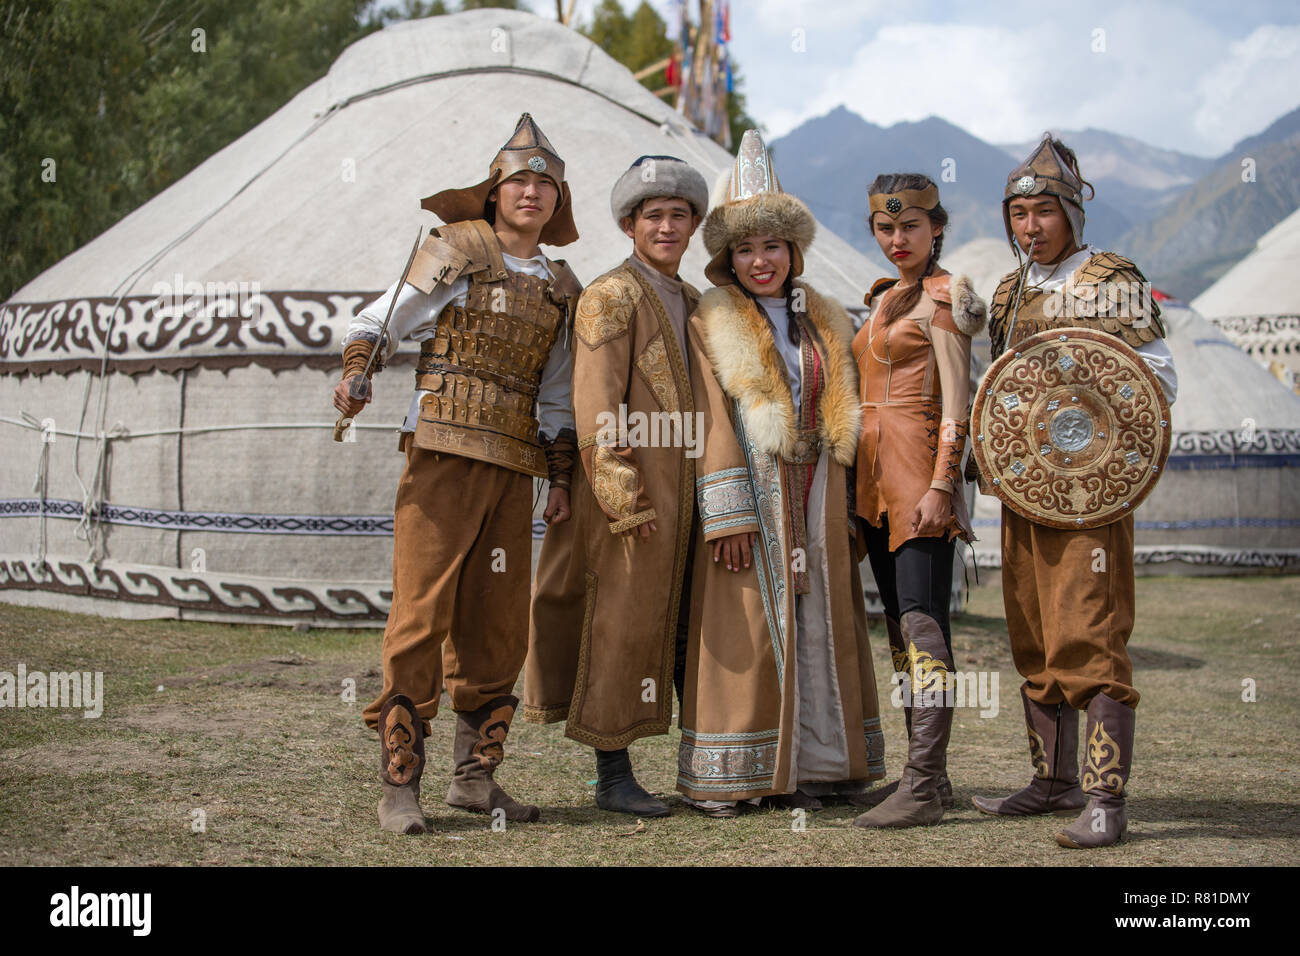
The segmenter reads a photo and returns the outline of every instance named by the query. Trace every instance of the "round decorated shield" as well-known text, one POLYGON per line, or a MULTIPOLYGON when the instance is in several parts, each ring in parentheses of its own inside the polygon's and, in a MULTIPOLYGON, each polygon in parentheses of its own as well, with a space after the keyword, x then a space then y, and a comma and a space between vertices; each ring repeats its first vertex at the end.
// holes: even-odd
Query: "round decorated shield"
POLYGON ((1090 329, 1070 327, 1045 331, 1028 337, 1002 354, 990 367, 978 389, 972 413, 973 451, 987 486, 1012 510, 1036 523, 1062 529, 1084 529, 1108 524, 1132 512, 1156 484, 1171 449, 1170 411, 1159 382, 1138 353, 1114 335, 1090 329))

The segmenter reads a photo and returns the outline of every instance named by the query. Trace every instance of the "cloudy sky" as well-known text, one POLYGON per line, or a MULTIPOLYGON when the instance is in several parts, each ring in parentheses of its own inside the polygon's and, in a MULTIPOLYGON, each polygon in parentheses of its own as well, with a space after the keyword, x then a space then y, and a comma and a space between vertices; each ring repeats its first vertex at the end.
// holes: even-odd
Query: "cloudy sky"
MULTIPOLYGON (((732 52, 743 73, 751 114, 775 137, 841 104, 880 126, 938 115, 992 143, 1032 140, 1045 129, 1101 128, 1197 155, 1216 156, 1300 104, 1300 5, 1291 0, 1137 0, 1059 3, 1054 0, 899 0, 732 0, 732 52)), ((554 0, 527 0, 538 14, 554 17, 554 0)), ((595 0, 578 0, 578 9, 589 17, 595 0)), ((672 0, 650 0, 664 16, 672 0)), ((624 8, 632 9, 638 0, 622 0, 624 8)))

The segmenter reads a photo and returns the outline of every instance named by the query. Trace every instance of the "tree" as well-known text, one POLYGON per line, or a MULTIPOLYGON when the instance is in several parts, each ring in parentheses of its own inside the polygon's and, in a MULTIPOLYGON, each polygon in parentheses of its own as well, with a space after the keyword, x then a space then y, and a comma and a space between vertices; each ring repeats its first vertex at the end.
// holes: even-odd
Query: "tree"
POLYGON ((6 299, 21 285, 98 234, 266 117, 325 72, 345 47, 382 24, 367 12, 372 0, 230 0, 217 4, 186 0, 13 0, 0 5, 0 260, 0 299, 6 299))

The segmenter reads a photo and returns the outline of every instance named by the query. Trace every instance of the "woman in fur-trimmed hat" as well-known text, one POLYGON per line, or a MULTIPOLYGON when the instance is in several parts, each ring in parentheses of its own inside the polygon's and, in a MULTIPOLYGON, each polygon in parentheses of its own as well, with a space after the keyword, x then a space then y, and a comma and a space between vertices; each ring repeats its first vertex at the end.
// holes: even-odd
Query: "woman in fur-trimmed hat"
POLYGON ((876 281, 864 302, 873 309, 852 345, 861 383, 863 423, 856 473, 856 507, 872 568, 883 603, 895 672, 910 675, 903 699, 909 742, 908 760, 900 781, 866 798, 875 807, 854 821, 860 827, 907 827, 937 823, 953 798, 946 772, 946 754, 954 711, 944 693, 954 667, 948 615, 956 538, 974 541, 960 467, 969 429, 971 335, 981 330, 987 310, 964 276, 952 277, 938 265, 948 214, 940 203, 937 184, 920 173, 879 175, 869 188, 868 227, 899 275, 876 281))
POLYGON ((783 805, 818 809, 820 796, 858 793, 884 774, 883 745, 853 529, 847 468, 855 461, 860 425, 856 373, 850 349, 854 329, 843 308, 798 279, 814 232, 814 218, 803 203, 782 191, 760 136, 752 129, 743 138, 725 199, 704 222, 704 242, 712 258, 705 274, 716 286, 704 294, 688 328, 694 405, 703 418, 703 452, 696 466, 699 521, 677 787, 693 805, 714 816, 735 816, 741 802, 776 796, 783 805))

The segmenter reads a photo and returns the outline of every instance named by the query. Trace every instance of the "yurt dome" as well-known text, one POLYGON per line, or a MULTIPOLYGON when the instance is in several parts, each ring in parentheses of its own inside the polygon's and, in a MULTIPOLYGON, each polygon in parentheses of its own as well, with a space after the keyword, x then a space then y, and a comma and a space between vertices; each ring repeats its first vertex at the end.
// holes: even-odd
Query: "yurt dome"
POLYGON ((1300 391, 1300 278, 1295 265, 1300 259, 1300 210, 1296 210, 1257 241, 1256 248, 1192 302, 1193 308, 1223 330, 1228 337, 1296 391, 1300 391))
MULTIPOLYGON (((390 598, 392 506, 402 462, 396 434, 411 396, 414 349, 409 344, 376 380, 375 397, 345 444, 333 443, 331 393, 341 370, 341 337, 354 313, 395 280, 416 233, 438 223, 419 201, 443 187, 477 184, 522 112, 530 112, 564 159, 581 240, 547 253, 565 260, 588 282, 630 253, 631 243, 610 218, 608 191, 639 155, 677 154, 712 180, 733 160, 592 43, 567 27, 526 13, 490 9, 403 23, 365 37, 344 51, 327 74, 253 129, 101 235, 32 280, 0 308, 0 422, 6 453, 0 461, 0 600, 113 615, 348 624, 383 622, 390 598)), ((827 230, 820 230, 806 260, 809 281, 847 305, 858 304, 872 270, 865 258, 827 230)), ((682 277, 702 287, 707 256, 698 235, 683 264, 682 277)))

